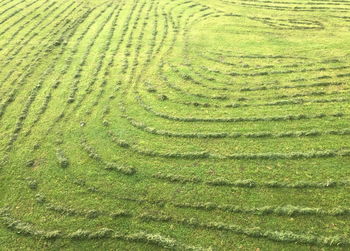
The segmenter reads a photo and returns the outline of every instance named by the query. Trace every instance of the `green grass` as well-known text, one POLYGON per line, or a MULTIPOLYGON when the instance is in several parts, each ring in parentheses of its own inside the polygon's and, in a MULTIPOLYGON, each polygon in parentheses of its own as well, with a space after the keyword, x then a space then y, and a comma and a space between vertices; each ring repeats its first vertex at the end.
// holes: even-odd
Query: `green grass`
POLYGON ((120 0, 116 1, 78 0, 0 0, 0 250, 164 250, 348 250, 350 246, 350 201, 349 196, 350 178, 350 84, 350 1, 327 0, 323 1, 201 0, 120 0))

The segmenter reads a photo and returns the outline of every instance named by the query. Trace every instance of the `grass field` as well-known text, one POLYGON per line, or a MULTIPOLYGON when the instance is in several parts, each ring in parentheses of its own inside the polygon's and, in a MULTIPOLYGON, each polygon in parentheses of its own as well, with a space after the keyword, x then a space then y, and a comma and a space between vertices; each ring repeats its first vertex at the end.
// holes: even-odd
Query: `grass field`
POLYGON ((0 250, 341 250, 350 250, 350 8, 349 0, 74 0, 0 0, 0 250))

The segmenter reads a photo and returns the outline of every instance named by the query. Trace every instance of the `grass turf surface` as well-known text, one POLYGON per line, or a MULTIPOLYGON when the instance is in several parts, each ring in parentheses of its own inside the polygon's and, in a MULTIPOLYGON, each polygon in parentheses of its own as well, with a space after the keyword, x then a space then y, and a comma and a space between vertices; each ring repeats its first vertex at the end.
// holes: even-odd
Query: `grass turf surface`
POLYGON ((349 203, 350 125, 349 119, 350 37, 350 1, 300 1, 162 0, 104 1, 86 0, 68 1, 48 0, 1 0, 0 5, 0 241, 2 250, 45 250, 49 249, 86 250, 203 250, 346 250, 350 247, 349 226, 350 207, 349 203))

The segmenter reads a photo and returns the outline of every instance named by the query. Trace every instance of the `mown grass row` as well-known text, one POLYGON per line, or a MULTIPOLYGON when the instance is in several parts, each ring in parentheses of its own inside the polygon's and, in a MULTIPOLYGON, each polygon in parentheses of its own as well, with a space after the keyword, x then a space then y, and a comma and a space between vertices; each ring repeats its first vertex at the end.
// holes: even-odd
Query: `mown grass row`
MULTIPOLYGON (((40 107, 40 108, 34 120, 29 127, 25 135, 27 136, 31 134, 32 131, 35 126, 40 120, 44 114, 47 110, 50 103, 53 97, 53 93, 59 88, 62 83, 61 79, 66 75, 72 63, 72 57, 73 59, 76 55, 76 48, 78 48, 79 44, 80 43, 76 43, 73 47, 72 49, 73 53, 71 53, 69 57, 66 59, 66 63, 62 70, 60 71, 61 75, 55 79, 52 83, 48 92, 44 98, 44 101, 40 107)), ((66 42, 62 45, 62 49, 60 53, 60 56, 64 56, 62 55, 67 51, 66 48, 70 40, 77 31, 78 29, 85 19, 87 19, 95 9, 93 8, 85 12, 82 16, 77 25, 74 26, 74 30, 73 28, 68 36, 64 38, 66 42)), ((61 117, 57 118, 60 119, 61 117)))
POLYGON ((103 165, 104 165, 105 170, 114 171, 116 171, 126 175, 133 175, 137 171, 136 168, 128 166, 124 166, 113 162, 108 162, 102 159, 102 157, 97 153, 95 149, 86 142, 86 140, 83 140, 81 144, 81 145, 83 149, 89 156, 89 157, 102 164, 103 165))
MULTIPOLYGON (((57 212, 57 213, 69 216, 80 216, 92 219, 100 216, 117 217, 133 217, 148 221, 168 222, 187 225, 192 227, 201 228, 207 228, 211 230, 228 231, 232 231, 237 234, 247 235, 250 237, 262 237, 273 241, 292 242, 300 242, 298 243, 326 246, 348 245, 345 237, 337 236, 328 237, 313 235, 298 234, 290 231, 264 231, 258 228, 248 228, 236 225, 227 224, 220 222, 202 222, 193 218, 190 219, 171 216, 161 212, 157 215, 151 214, 147 212, 136 213, 131 211, 117 210, 116 213, 96 210, 94 209, 76 209, 69 207, 61 206, 57 204, 49 202, 43 195, 37 193, 36 198, 38 203, 44 205, 48 210, 57 212), (291 238, 284 239, 282 236, 287 233, 291 238), (272 232, 276 232, 277 236, 271 235, 272 232), (254 236, 251 231, 252 231, 259 236, 254 236)), ((178 208, 188 208, 207 211, 218 210, 230 213, 241 213, 253 215, 272 215, 293 217, 302 215, 329 216, 342 216, 349 215, 350 210, 345 208, 336 208, 332 210, 325 210, 318 208, 306 208, 288 205, 276 207, 269 206, 258 208, 244 208, 236 206, 226 205, 218 205, 214 203, 182 203, 162 201, 160 205, 158 201, 150 201, 142 199, 130 198, 118 198, 137 203, 150 203, 162 207, 168 204, 178 208)), ((78 182, 78 186, 85 186, 85 183, 78 182)), ((93 191, 95 194, 98 190, 93 191)))
MULTIPOLYGON (((108 62, 103 75, 103 79, 101 80, 100 89, 94 102, 92 106, 88 111, 87 114, 91 114, 94 107, 98 107, 97 106, 105 93, 105 87, 106 89, 108 83, 107 79, 111 74, 116 64, 116 56, 119 52, 122 45, 130 28, 133 14, 134 14, 137 6, 137 2, 134 2, 126 19, 124 22, 122 29, 122 32, 119 38, 116 43, 116 47, 112 50, 110 59, 108 62)), ((109 124, 108 123, 105 119, 104 117, 108 114, 109 108, 108 104, 106 105, 105 106, 104 111, 102 117, 102 121, 105 121, 105 125, 109 124)), ((112 82, 115 84, 115 91, 119 90, 121 84, 121 80, 116 80, 112 82)), ((111 94, 110 99, 112 99, 113 95, 112 96, 111 94)))
MULTIPOLYGON (((252 188, 271 188, 277 189, 277 188, 300 189, 317 189, 326 188, 345 187, 349 185, 349 181, 345 180, 341 181, 328 180, 324 182, 319 182, 305 181, 301 180, 296 182, 287 182, 272 180, 265 182, 257 182, 251 179, 239 180, 231 181, 227 179, 223 178, 219 178, 204 180, 198 177, 194 176, 188 176, 167 174, 159 172, 153 174, 146 178, 153 178, 164 181, 172 183, 179 183, 184 184, 188 183, 193 184, 202 184, 215 187, 229 187, 252 188)), ((105 165, 105 169, 109 170, 108 166, 108 162, 104 161, 101 157, 92 146, 85 140, 82 141, 82 146, 84 150, 89 156, 92 159, 105 165)), ((115 138, 111 138, 121 147, 126 148, 130 148, 130 146, 126 141, 122 140, 118 140, 115 138)), ((186 155, 170 155, 164 154, 165 156, 170 157, 190 157, 186 155)), ((129 168, 127 168, 127 172, 124 174, 130 174, 129 168)), ((135 171, 134 167, 130 169, 135 171)), ((198 157, 197 155, 191 157, 193 157, 198 157)), ((111 132, 110 135, 114 135, 111 132)), ((134 174, 135 172, 131 173, 134 174)))
MULTIPOLYGON (((18 133, 22 130, 23 124, 28 115, 31 106, 35 100, 37 96, 39 91, 44 83, 46 79, 54 70, 56 66, 56 63, 55 63, 64 52, 65 48, 66 47, 62 46, 57 54, 53 59, 51 65, 48 66, 46 70, 40 77, 38 84, 32 89, 28 98, 21 112, 12 135, 11 134, 10 140, 7 147, 8 150, 11 150, 11 147, 16 140, 18 136, 18 133)), ((70 32, 70 31, 75 29, 79 24, 79 22, 75 22, 68 26, 64 32, 61 37, 69 37, 74 33, 70 32)), ((51 52, 56 49, 56 45, 52 45, 48 48, 47 52, 51 52)))
MULTIPOLYGON (((88 43, 87 47, 79 64, 79 68, 74 76, 75 80, 74 79, 72 86, 71 84, 70 92, 69 96, 67 100, 67 103, 72 103, 75 101, 76 97, 76 93, 78 92, 78 88, 81 81, 81 76, 83 69, 84 66, 86 66, 87 60, 92 48, 95 44, 96 39, 97 39, 112 16, 115 11, 116 11, 117 5, 114 5, 109 15, 105 17, 105 19, 97 29, 94 35, 91 39, 89 45, 88 43)), ((111 5, 107 5, 106 10, 111 7, 113 6, 111 5)), ((105 11, 101 11, 99 16, 103 15, 105 11)), ((86 34, 81 34, 84 35, 86 34)))
POLYGON ((107 38, 104 47, 101 48, 102 52, 99 56, 97 61, 97 65, 94 70, 92 74, 93 76, 89 81, 85 90, 85 93, 82 94, 74 108, 75 111, 79 108, 86 98, 92 91, 95 84, 98 80, 99 79, 98 77, 100 73, 107 55, 108 55, 107 52, 109 52, 112 42, 112 38, 113 38, 115 34, 116 24, 117 24, 120 13, 122 10, 125 3, 126 2, 123 2, 118 5, 117 11, 113 14, 113 19, 111 23, 111 30, 110 30, 107 38))
MULTIPOLYGON (((14 51, 12 55, 8 56, 11 60, 15 59, 15 58, 20 52, 26 46, 37 36, 37 32, 35 32, 36 29, 41 28, 40 26, 42 22, 41 21, 47 21, 46 16, 36 25, 33 25, 24 35, 20 40, 21 41, 20 46, 15 46, 9 50, 6 54, 8 55, 13 51, 14 51)), ((56 15, 54 17, 50 22, 46 24, 46 27, 49 26, 55 21, 54 28, 58 27, 60 25, 65 21, 66 21, 69 16, 76 11, 81 11, 80 7, 82 5, 78 5, 73 8, 72 9, 72 5, 73 4, 69 5, 56 15), (60 18, 63 14, 67 12, 69 9, 70 11, 62 18, 60 18)), ((19 60, 17 66, 20 66, 26 62, 26 60, 23 60, 29 58, 30 55, 36 51, 36 47, 32 46, 30 51, 29 49, 23 57, 23 58, 19 60)), ((10 78, 15 71, 16 70, 11 70, 6 76, 4 80, 3 79, 4 83, 10 78)), ((8 65, 11 61, 9 60, 7 61, 6 61, 2 68, 3 70, 5 67, 7 63, 8 65)), ((23 66, 22 71, 23 71, 31 65, 28 64, 23 66)), ((43 42, 46 38, 44 36, 43 38, 39 40, 39 44, 43 42)), ((35 53, 34 56, 38 56, 38 53, 35 53)))
POLYGON ((185 218, 175 217, 167 215, 157 215, 145 213, 139 217, 145 221, 151 221, 169 223, 176 223, 191 227, 204 229, 211 230, 222 231, 226 231, 241 235, 244 235, 253 238, 263 238, 267 239, 271 241, 296 243, 316 245, 323 246, 348 246, 350 242, 346 236, 339 235, 335 236, 318 236, 310 234, 302 233, 295 233, 290 231, 286 231, 264 230, 257 227, 255 228, 248 228, 236 225, 219 222, 203 222, 194 218, 185 218))
MULTIPOLYGON (((125 29, 126 26, 124 26, 124 30, 121 37, 118 43, 116 51, 116 54, 125 38, 124 36, 126 33, 128 29, 125 29)), ((84 93, 81 100, 82 102, 92 90, 91 87, 89 91, 84 93)), ((132 8, 131 7, 132 12, 130 13, 133 13, 133 12, 136 8, 138 4, 138 2, 134 2, 134 4, 132 8)), ((101 91, 103 91, 103 89, 102 89, 108 82, 105 80, 104 80, 101 85, 101 91)), ((132 15, 131 14, 127 17, 126 22, 128 25, 132 17, 132 15)), ((80 101, 76 106, 75 109, 72 109, 71 112, 74 112, 77 108, 81 106, 81 105, 80 101)), ((69 115, 69 111, 65 112, 66 108, 67 110, 67 105, 64 110, 64 114, 65 113, 67 113, 66 115, 69 115)), ((139 16, 141 11, 143 7, 143 5, 139 10, 138 14, 139 16)), ((101 33, 97 33, 95 38, 96 40, 98 35, 99 37, 101 33)), ((86 111, 88 116, 91 112, 91 108, 90 111, 86 111)), ((94 103, 93 102, 93 106, 97 105, 98 101, 94 103)), ((100 61, 101 66, 102 68, 103 61, 100 61)), ((106 19, 106 23, 105 24, 107 23, 109 19, 106 19)), ((101 93, 97 95, 103 95, 101 93)), ((93 84, 95 83, 91 82, 89 82, 93 84)), ((87 53, 84 54, 87 56, 87 53)), ((108 65, 108 67, 110 66, 112 65, 108 65)), ((135 20, 138 21, 138 19, 135 20)), ((102 58, 102 56, 99 57, 102 58)), ((68 118, 67 116, 65 117, 68 118)))
MULTIPOLYGON (((289 231, 277 231, 263 230, 259 228, 249 228, 236 225, 219 222, 204 222, 191 217, 191 219, 183 217, 171 216, 162 212, 156 215, 148 212, 144 212, 136 215, 131 213, 123 214, 125 216, 133 216, 135 217, 147 222, 147 221, 166 222, 179 224, 196 228, 202 228, 217 231, 228 231, 236 234, 243 235, 254 238, 265 238, 269 240, 283 242, 289 242, 307 244, 325 246, 345 246, 349 245, 349 242, 345 236, 338 235, 336 236, 320 236, 309 234, 300 234, 289 231)), ((218 206, 214 204, 202 204, 174 203, 175 206, 180 207, 204 210, 222 210, 231 212, 250 213, 261 215, 274 213, 278 215, 286 215, 288 216, 317 214, 321 215, 330 214, 334 216, 341 215, 349 212, 349 210, 341 211, 335 210, 330 212, 326 212, 319 209, 305 208, 301 208, 290 206, 272 208, 274 207, 269 207, 246 210, 238 207, 222 206, 218 206)), ((52 204, 48 203, 48 208, 51 210, 68 215, 73 211, 73 215, 78 212, 86 212, 66 209, 60 206, 54 205, 52 210, 52 204)), ((39 203, 45 203, 45 198, 39 195, 39 203)), ((91 211, 92 218, 96 217, 98 214, 96 210, 91 211)), ((85 217, 90 217, 90 214, 81 213, 85 217)))
MULTIPOLYGON (((53 29, 50 39, 45 42, 47 43, 42 44, 41 49, 37 50, 35 54, 34 53, 35 58, 27 68, 16 78, 10 82, 12 88, 7 91, 7 95, 4 99, 3 103, 0 106, 0 119, 1 119, 6 109, 9 105, 15 101, 17 93, 20 92, 23 87, 27 81, 27 78, 31 76, 35 72, 36 68, 45 57, 52 51, 57 47, 53 44, 57 39, 64 38, 64 33, 63 31, 58 29, 59 22, 58 21, 56 29, 53 29)), ((72 24, 65 27, 70 28, 72 24)), ((27 52, 30 53, 30 50, 27 52)), ((64 31, 68 30, 63 30, 64 31)))
MULTIPOLYGON (((304 105, 313 103, 317 104, 322 103, 338 103, 349 102, 348 98, 344 98, 340 98, 308 99, 296 98, 298 99, 289 99, 273 101, 268 102, 264 103, 252 103, 254 104, 246 103, 233 103, 220 105, 218 104, 213 104, 206 102, 205 103, 201 102, 184 102, 172 100, 170 101, 173 103, 198 107, 203 107, 226 108, 238 108, 266 106, 271 106, 294 105, 304 105)), ((193 80, 191 76, 187 75, 183 75, 182 77, 195 82, 202 86, 206 87, 213 90, 229 90, 225 87, 209 87, 196 80, 193 80)), ((147 82, 144 83, 144 84, 148 92, 155 95, 159 92, 154 86, 147 82)), ((279 86, 277 87, 259 87, 258 86, 259 90, 274 89, 280 89, 284 87, 279 86)), ((330 86, 330 83, 316 83, 312 85, 330 86)), ((257 90, 256 88, 244 88, 239 91, 246 91, 249 89, 250 91, 257 90)), ((314 95, 326 95, 325 91, 321 93, 319 92, 315 92, 314 95)), ((292 97, 300 97, 304 94, 293 94, 292 97)), ((244 99, 242 98, 238 101, 245 101, 255 99, 254 98, 244 99)), ((337 94, 341 94, 340 90, 339 91, 332 92, 332 95, 337 94)), ((339 85, 334 83, 331 85, 339 85)), ((306 93, 305 96, 309 96, 306 93)), ((169 100, 168 96, 166 100, 169 100)))
POLYGON ((336 136, 350 135, 350 129, 327 130, 322 131, 317 129, 306 131, 294 131, 272 132, 267 131, 259 132, 250 132, 246 133, 232 132, 203 133, 187 133, 175 132, 168 130, 163 130, 148 126, 143 122, 138 121, 126 114, 126 110, 123 109, 123 118, 127 119, 132 126, 142 131, 155 135, 170 137, 187 138, 204 138, 202 139, 211 138, 253 138, 257 139, 262 138, 262 139, 271 138, 288 138, 311 137, 315 137, 327 135, 338 135, 336 136))
MULTIPOLYGON (((350 208, 337 208, 326 210, 319 208, 302 207, 290 205, 282 206, 270 206, 247 208, 239 206, 229 205, 222 205, 210 202, 203 203, 197 202, 193 203, 181 202, 175 202, 163 201, 165 205, 170 205, 177 208, 188 209, 192 209, 206 211, 211 211, 215 210, 229 213, 240 214, 255 215, 260 216, 269 215, 293 217, 302 216, 331 216, 335 217, 344 216, 350 216, 350 208)), ((135 214, 134 212, 121 209, 115 210, 111 212, 92 209, 77 209, 71 206, 63 206, 49 201, 46 197, 41 194, 36 194, 36 200, 38 204, 44 206, 47 210, 52 211, 65 216, 77 216, 89 219, 93 219, 104 216, 113 219, 124 217, 138 217, 138 215, 142 215, 145 213, 135 214)), ((152 203, 151 201, 146 203, 152 203)))
MULTIPOLYGON (((97 11, 95 18, 87 24, 87 25, 79 35, 75 43, 72 48, 71 52, 66 60, 65 68, 61 72, 61 76, 62 78, 66 76, 70 67, 73 63, 73 59, 77 56, 78 49, 81 44, 81 41, 85 38, 92 27, 103 14, 107 9, 109 5, 103 5, 99 11, 96 7, 91 9, 84 18, 84 20, 82 19, 80 24, 82 25, 87 18, 95 11, 97 11)), ((77 85, 80 81, 82 70, 83 72, 84 61, 86 61, 87 56, 86 50, 76 70, 72 75, 77 78, 70 86, 70 93, 68 98, 59 115, 55 117, 52 124, 51 124, 46 132, 45 137, 51 133, 52 131, 66 115, 65 113, 71 103, 76 100, 71 96, 76 94, 77 90, 77 85)), ((91 40, 89 44, 94 43, 94 40, 91 40)), ((97 34, 95 32, 95 38, 99 33, 98 31, 97 34)), ((106 23, 109 19, 104 19, 106 23)), ((101 26, 99 30, 101 32, 101 26)), ((102 6, 97 6, 100 7, 102 6)))
MULTIPOLYGON (((46 21, 48 16, 46 16, 46 19, 42 19, 40 22, 39 26, 35 25, 30 25, 31 27, 20 40, 20 46, 13 46, 10 50, 6 51, 5 55, 7 58, 2 66, 2 70, 1 71, 13 61, 20 53, 24 48, 27 48, 25 46, 29 44, 29 42, 33 40, 38 34, 38 32, 33 32, 34 30, 38 30, 39 27, 42 22, 46 21)), ((56 22, 54 28, 58 26, 59 24, 56 19, 60 19, 58 15, 54 20, 53 18, 47 25, 47 26, 51 25, 55 20, 56 22)), ((28 51, 24 58, 27 58, 30 53, 36 51, 28 51)), ((35 46, 30 47, 34 50, 37 49, 35 46)), ((43 40, 45 39, 44 37, 43 40)))
POLYGON ((162 180, 173 183, 179 183, 183 184, 187 183, 198 184, 203 184, 211 186, 220 187, 230 187, 253 188, 291 188, 295 189, 314 188, 332 188, 346 186, 350 185, 349 181, 337 181, 329 180, 325 182, 300 181, 294 182, 287 182, 272 180, 265 182, 257 182, 251 179, 231 181, 227 179, 223 178, 217 178, 210 180, 202 180, 201 178, 194 176, 188 176, 167 174, 159 172, 151 176, 157 179, 162 180))
MULTIPOLYGON (((12 24, 0 32, 0 36, 4 35, 6 33, 12 28, 14 28, 23 21, 29 16, 36 12, 42 11, 43 13, 47 12, 50 8, 54 7, 56 7, 52 9, 50 13, 51 13, 57 9, 56 2, 52 2, 47 5, 46 8, 45 5, 48 2, 44 2, 40 5, 34 8, 28 13, 17 20, 12 24), (43 10, 39 10, 43 7, 45 8, 43 10)), ((28 19, 25 23, 19 26, 16 31, 12 33, 11 37, 8 38, 2 46, 2 52, 6 47, 6 46, 15 41, 16 37, 21 30, 29 24, 41 16, 38 12, 37 14, 28 19)))
POLYGON ((292 115, 276 116, 256 117, 250 116, 252 117, 242 117, 212 118, 186 117, 182 117, 168 114, 154 110, 151 106, 146 104, 142 99, 141 94, 135 97, 141 107, 146 111, 158 117, 169 120, 185 122, 226 122, 230 123, 247 122, 259 122, 282 121, 290 121, 303 120, 320 119, 328 117, 337 117, 339 118, 347 116, 347 115, 340 112, 338 113, 329 114, 321 113, 312 115, 300 114, 292 115))
POLYGON ((289 160, 312 159, 325 158, 346 157, 350 156, 350 151, 347 149, 335 149, 315 150, 300 152, 271 152, 249 153, 244 153, 228 154, 224 155, 213 153, 207 151, 193 152, 170 152, 147 149, 140 147, 136 144, 124 140, 120 140, 112 131, 109 131, 108 134, 110 136, 110 140, 120 147, 126 148, 131 151, 138 154, 146 156, 166 158, 194 159, 216 159, 247 160, 289 160))
POLYGON ((1 209, 0 214, 1 223, 8 229, 15 232, 20 235, 29 236, 36 238, 50 240, 57 239, 80 240, 112 239, 116 240, 120 240, 128 242, 138 242, 157 246, 161 248, 176 250, 210 250, 197 247, 189 246, 178 242, 173 239, 162 236, 158 234, 151 234, 143 232, 133 233, 125 233, 115 230, 107 228, 100 228, 96 230, 87 230, 79 229, 75 231, 68 232, 64 232, 59 230, 51 230, 51 231, 39 229, 31 224, 25 222, 12 217, 6 209, 1 209))
POLYGON ((16 8, 17 6, 23 3, 23 2, 24 1, 17 1, 19 2, 15 2, 13 5, 6 8, 1 12, 0 11, 0 16, 2 16, 13 9, 15 10, 12 12, 0 21, 0 25, 8 21, 12 18, 16 16, 16 14, 18 14, 25 10, 36 3, 38 1, 34 1, 27 3, 25 1, 24 3, 26 3, 25 6, 17 8, 16 8))
POLYGON ((344 13, 349 12, 350 8, 340 7, 331 7, 327 6, 325 7, 305 6, 286 6, 276 5, 262 4, 250 3, 239 1, 241 2, 236 2, 224 0, 219 0, 222 2, 229 5, 235 5, 244 7, 260 9, 264 9, 276 11, 281 11, 308 12, 312 13, 321 12, 328 12, 330 11, 336 13, 344 13))

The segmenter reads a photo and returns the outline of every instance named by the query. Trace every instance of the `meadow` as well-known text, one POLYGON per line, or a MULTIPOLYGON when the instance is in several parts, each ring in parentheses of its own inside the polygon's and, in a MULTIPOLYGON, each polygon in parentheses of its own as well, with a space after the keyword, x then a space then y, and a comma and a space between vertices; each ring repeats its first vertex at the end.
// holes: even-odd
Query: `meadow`
POLYGON ((350 250, 350 0, 65 0, 0 0, 0 250, 278 250, 350 250))

